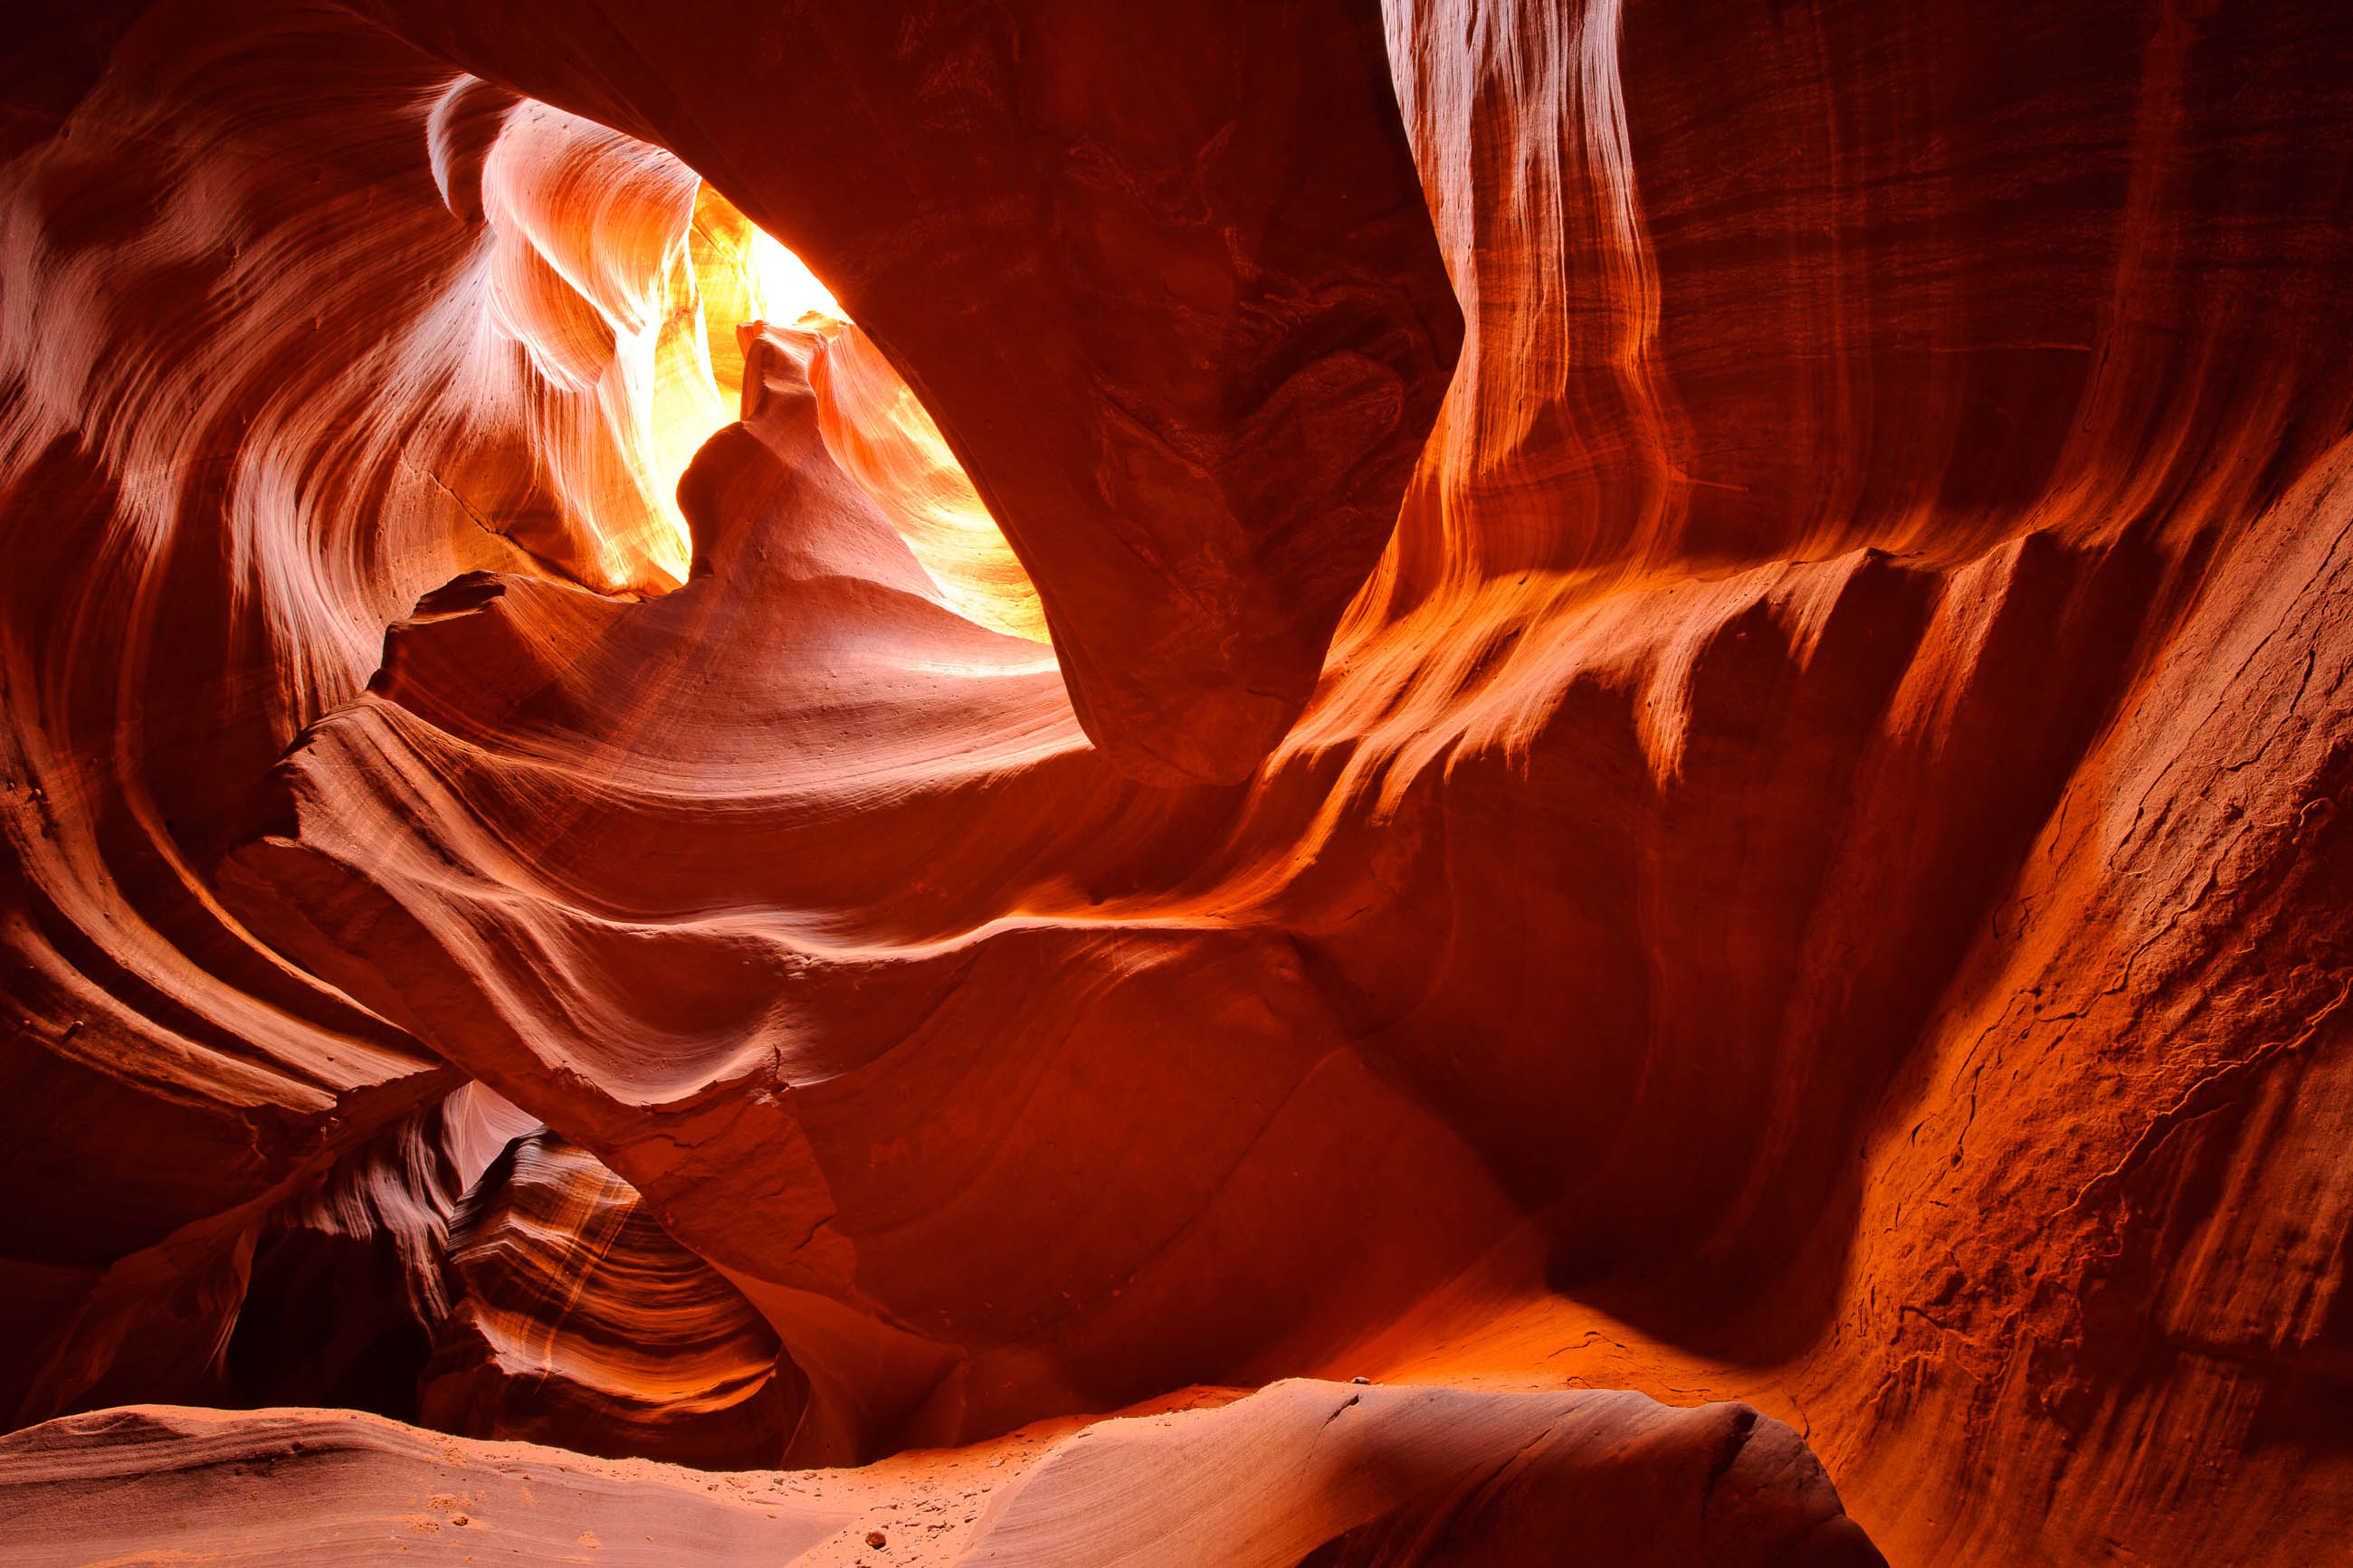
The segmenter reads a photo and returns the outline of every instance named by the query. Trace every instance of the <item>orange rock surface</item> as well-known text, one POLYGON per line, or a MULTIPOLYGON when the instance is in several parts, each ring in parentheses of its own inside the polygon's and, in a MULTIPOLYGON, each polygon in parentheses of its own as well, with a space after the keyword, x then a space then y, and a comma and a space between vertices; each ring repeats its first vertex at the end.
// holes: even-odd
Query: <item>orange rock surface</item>
POLYGON ((352 1412, 132 1407, 61 1419, 0 1439, 0 1519, 42 1568, 153 1549, 158 1516, 174 1521, 174 1548, 189 1559, 239 1562, 524 1560, 636 1564, 849 1563, 1057 1565, 1076 1563, 1181 1568, 1559 1561, 1562 1551, 1603 1552, 1612 1563, 1863 1568, 1883 1562, 1839 1505, 1819 1466, 1789 1428, 1739 1405, 1679 1410, 1623 1391, 1482 1394, 1287 1381, 1249 1396, 1190 1390, 1121 1419, 1054 1423, 951 1454, 913 1454, 859 1470, 736 1471, 722 1476, 641 1460, 611 1462, 532 1444, 451 1439, 352 1412))
POLYGON ((807 1384, 766 1323, 741 1293, 664 1232, 629 1187, 584 1152, 542 1128, 515 1140, 474 1184, 450 1220, 445 1256, 455 1287, 418 1381, 417 1420, 438 1430, 483 1438, 547 1438, 585 1452, 723 1468, 781 1455, 805 1405, 807 1384))
POLYGON ((1233 0, 1147 7, 536 0, 159 0, 41 23, 0 76, 0 1051, 16 1117, 3 1153, 0 1510, 48 1562, 185 1548, 252 1562, 470 1548, 564 1562, 592 1545, 681 1561, 1310 1563, 2312 1563, 2353 1530, 2351 853, 2333 825, 2352 786, 2353 28, 2322 4, 1620 6, 1615 0, 1233 0))

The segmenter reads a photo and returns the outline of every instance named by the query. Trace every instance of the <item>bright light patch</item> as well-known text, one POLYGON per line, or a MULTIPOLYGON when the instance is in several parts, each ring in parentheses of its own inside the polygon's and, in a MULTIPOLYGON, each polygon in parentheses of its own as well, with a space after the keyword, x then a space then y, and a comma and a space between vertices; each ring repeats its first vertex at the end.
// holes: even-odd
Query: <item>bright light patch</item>
POLYGON ((1042 644, 1050 640, 1036 590, 931 416, 881 353, 857 329, 832 293, 795 254, 707 185, 700 187, 673 300, 687 302, 672 312, 664 340, 676 373, 669 376, 655 422, 665 432, 659 480, 670 494, 698 449, 740 404, 745 363, 739 329, 750 322, 765 322, 815 335, 801 346, 822 438, 836 463, 862 488, 905 542, 946 607, 982 626, 1042 644))
POLYGON ((781 323, 797 323, 811 314, 843 322, 849 319, 831 293, 797 256, 763 230, 751 226, 750 257, 763 319, 781 323))

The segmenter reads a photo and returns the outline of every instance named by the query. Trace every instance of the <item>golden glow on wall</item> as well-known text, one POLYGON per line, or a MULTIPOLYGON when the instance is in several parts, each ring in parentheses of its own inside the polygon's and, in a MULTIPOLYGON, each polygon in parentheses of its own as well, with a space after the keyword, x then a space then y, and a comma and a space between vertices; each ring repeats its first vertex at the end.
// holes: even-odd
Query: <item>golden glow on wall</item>
POLYGON ((739 416, 744 372, 738 328, 756 321, 794 326, 820 337, 809 373, 828 449, 905 540, 944 606, 983 626, 1044 642, 1045 620, 1034 588, 940 431, 905 382, 804 262, 669 154, 586 121, 532 104, 512 115, 485 168, 490 320, 507 349, 530 461, 452 478, 476 516, 555 570, 601 593, 662 594, 685 582, 691 560, 691 534, 675 500, 680 480, 706 440, 739 416))
POLYGON ((735 327, 749 321, 797 325, 826 339, 809 366, 821 429, 832 458, 863 487, 907 543, 949 609, 991 629, 1040 642, 1050 640, 1037 592, 942 435, 910 387, 797 256, 755 226, 707 184, 699 192, 688 239, 688 267, 700 310, 692 318, 680 311, 679 365, 698 364, 727 412, 718 416, 695 388, 682 384, 663 416, 672 422, 676 471, 681 474, 696 447, 729 417, 740 399, 743 361, 735 327), (690 320, 696 325, 691 349, 682 341, 690 320))
POLYGON ((781 322, 801 322, 813 316, 836 323, 848 319, 833 295, 797 255, 755 226, 751 227, 750 257, 762 308, 762 320, 781 322))

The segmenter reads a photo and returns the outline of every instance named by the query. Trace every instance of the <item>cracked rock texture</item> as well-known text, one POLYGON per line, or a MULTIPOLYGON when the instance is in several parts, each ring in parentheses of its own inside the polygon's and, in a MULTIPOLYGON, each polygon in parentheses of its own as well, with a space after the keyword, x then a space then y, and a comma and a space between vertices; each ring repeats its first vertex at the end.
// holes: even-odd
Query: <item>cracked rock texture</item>
POLYGON ((395 1552, 715 1562, 2067 1563, 2324 1561, 2353 1527, 2353 849, 2335 821, 2353 797, 2353 31, 2329 5, 1388 0, 787 5, 649 0, 156 0, 31 23, 0 75, 0 1062, 11 1090, 0 1237, 1 1505, 48 1561, 183 1548, 255 1562, 395 1552))

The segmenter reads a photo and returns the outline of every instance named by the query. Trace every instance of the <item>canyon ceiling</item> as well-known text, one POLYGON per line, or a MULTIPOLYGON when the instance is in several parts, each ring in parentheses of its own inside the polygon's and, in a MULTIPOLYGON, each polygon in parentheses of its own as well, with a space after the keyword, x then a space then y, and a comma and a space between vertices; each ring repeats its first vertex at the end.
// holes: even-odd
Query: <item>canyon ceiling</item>
POLYGON ((2306 1564, 2343 1551, 2353 1504, 2353 18, 2325 0, 115 0, 14 19, 0 76, 0 1523, 26 1560, 1253 1564, 2306 1564))

